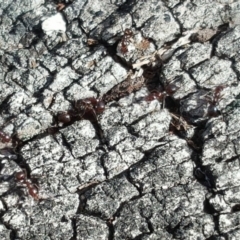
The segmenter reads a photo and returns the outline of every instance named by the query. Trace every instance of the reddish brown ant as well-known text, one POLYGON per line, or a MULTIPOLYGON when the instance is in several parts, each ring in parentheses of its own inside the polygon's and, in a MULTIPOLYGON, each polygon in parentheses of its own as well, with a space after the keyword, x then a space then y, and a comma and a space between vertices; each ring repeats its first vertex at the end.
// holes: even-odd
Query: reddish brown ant
POLYGON ((64 123, 68 123, 71 122, 72 118, 72 117, 69 111, 65 112, 60 112, 57 114, 57 118, 58 122, 64 123))
POLYGON ((32 181, 31 180, 27 178, 27 174, 26 171, 21 171, 23 172, 17 172, 15 175, 15 177, 16 181, 20 183, 25 185, 28 190, 29 195, 36 200, 39 200, 38 189, 36 185, 32 183, 32 181))
POLYGON ((57 116, 57 121, 62 123, 66 124, 72 121, 73 120, 79 120, 79 118, 92 120, 96 120, 96 116, 102 113, 105 109, 105 104, 103 100, 93 97, 88 97, 90 98, 81 99, 76 101, 74 105, 74 109, 64 112, 59 112, 57 116))
POLYGON ((124 34, 121 40, 121 46, 120 50, 122 54, 126 54, 128 52, 128 48, 127 46, 129 45, 130 41, 133 36, 133 32, 129 29, 127 29, 129 28, 125 29, 124 34))
POLYGON ((209 103, 209 106, 207 111, 207 115, 210 117, 216 117, 220 115, 220 112, 217 106, 222 98, 223 95, 221 93, 225 86, 221 85, 220 85, 215 88, 214 93, 212 98, 208 96, 206 98, 209 103))
POLYGON ((97 115, 103 113, 103 112, 105 109, 105 103, 100 99, 92 97, 87 98, 83 99, 77 101, 75 104, 75 108, 76 108, 78 113, 82 115, 83 118, 89 114, 93 115, 91 114, 97 115))
POLYGON ((0 131, 0 141, 3 143, 8 143, 13 139, 11 137, 2 131, 0 131))
POLYGON ((167 96, 172 96, 179 88, 176 84, 172 83, 168 84, 165 88, 165 89, 160 88, 159 90, 153 91, 147 96, 145 98, 146 101, 154 101, 152 100, 164 101, 167 96))

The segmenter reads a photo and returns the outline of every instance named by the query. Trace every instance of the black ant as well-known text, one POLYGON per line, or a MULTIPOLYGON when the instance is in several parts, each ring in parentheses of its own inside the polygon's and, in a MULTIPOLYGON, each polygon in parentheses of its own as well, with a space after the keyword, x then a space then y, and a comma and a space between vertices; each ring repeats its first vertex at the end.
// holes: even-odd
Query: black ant
POLYGON ((162 88, 161 88, 158 90, 153 91, 147 96, 145 98, 146 101, 151 101, 156 100, 161 101, 163 102, 167 96, 172 96, 179 88, 176 84, 172 83, 168 84, 164 89, 162 88))
POLYGON ((39 200, 40 199, 38 193, 38 187, 34 184, 33 184, 31 180, 27 178, 27 174, 26 171, 21 171, 23 172, 17 172, 15 175, 15 177, 16 181, 20 183, 25 185, 28 190, 29 195, 36 200, 39 200))
POLYGON ((102 113, 105 109, 105 104, 103 100, 96 98, 92 97, 88 97, 90 98, 81 99, 75 102, 74 107, 74 109, 64 112, 59 112, 57 116, 57 121, 65 124, 69 123, 73 120, 79 120, 79 118, 83 119, 96 120, 96 116, 102 113))
POLYGON ((128 46, 127 48, 128 44, 129 46, 130 40, 133 36, 133 32, 129 29, 127 29, 129 28, 125 29, 124 34, 121 40, 121 46, 120 50, 122 54, 126 54, 128 51, 128 46))
POLYGON ((206 98, 209 103, 209 106, 207 111, 207 115, 210 117, 216 117, 220 115, 220 112, 217 106, 222 98, 223 95, 221 93, 224 88, 224 86, 222 85, 220 85, 215 88, 214 93, 212 98, 207 96, 206 98))

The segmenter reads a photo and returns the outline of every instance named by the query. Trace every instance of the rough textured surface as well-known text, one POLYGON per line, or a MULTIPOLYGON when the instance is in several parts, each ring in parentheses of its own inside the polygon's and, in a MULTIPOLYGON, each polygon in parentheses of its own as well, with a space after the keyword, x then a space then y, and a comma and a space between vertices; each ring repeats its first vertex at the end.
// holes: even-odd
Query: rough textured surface
POLYGON ((100 0, 16 0, 5 0, 0 2, 0 239, 23 240, 27 239, 112 240, 139 239, 146 240, 169 239, 240 239, 240 176, 239 172, 240 140, 240 16, 240 6, 237 0, 199 1, 185 0, 152 1, 100 0), (61 115, 71 118, 68 123, 60 120, 61 115), (105 109, 100 110, 99 103, 105 104, 105 109))

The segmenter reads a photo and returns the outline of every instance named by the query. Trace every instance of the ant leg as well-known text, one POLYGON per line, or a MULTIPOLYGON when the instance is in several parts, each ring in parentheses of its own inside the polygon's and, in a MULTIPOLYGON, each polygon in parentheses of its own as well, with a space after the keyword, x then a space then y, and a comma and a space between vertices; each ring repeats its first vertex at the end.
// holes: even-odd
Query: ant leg
POLYGON ((165 107, 165 97, 166 99, 165 95, 162 100, 162 109, 166 108, 165 107))

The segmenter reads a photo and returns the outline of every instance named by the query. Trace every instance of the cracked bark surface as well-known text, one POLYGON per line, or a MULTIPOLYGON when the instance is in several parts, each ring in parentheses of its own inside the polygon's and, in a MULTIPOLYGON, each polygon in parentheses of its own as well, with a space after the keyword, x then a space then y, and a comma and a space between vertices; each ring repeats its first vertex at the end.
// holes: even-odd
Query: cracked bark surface
POLYGON ((0 2, 0 127, 0 239, 143 239, 240 239, 240 176, 239 172, 240 140, 240 63, 240 6, 237 0, 199 1, 184 0, 146 1, 122 0, 68 0, 64 1, 26 0, 9 0, 0 2), (93 119, 83 119, 60 125, 56 121, 57 112, 73 109, 77 100, 90 97, 101 98, 106 105, 105 111, 93 119), (165 90, 170 83, 175 83, 179 89, 173 94, 168 94, 164 101, 146 101, 146 97, 154 91, 165 90), (223 86, 220 100, 213 104, 217 86, 223 86), (216 117, 210 117, 209 110, 211 104, 220 110, 216 117), (16 172, 26 171, 26 181, 17 181, 16 172), (30 194, 28 186, 36 186, 38 201, 30 194), (4 142, 4 134, 11 136, 11 142, 4 142), (125 29, 131 30, 132 36, 124 36, 125 29))

